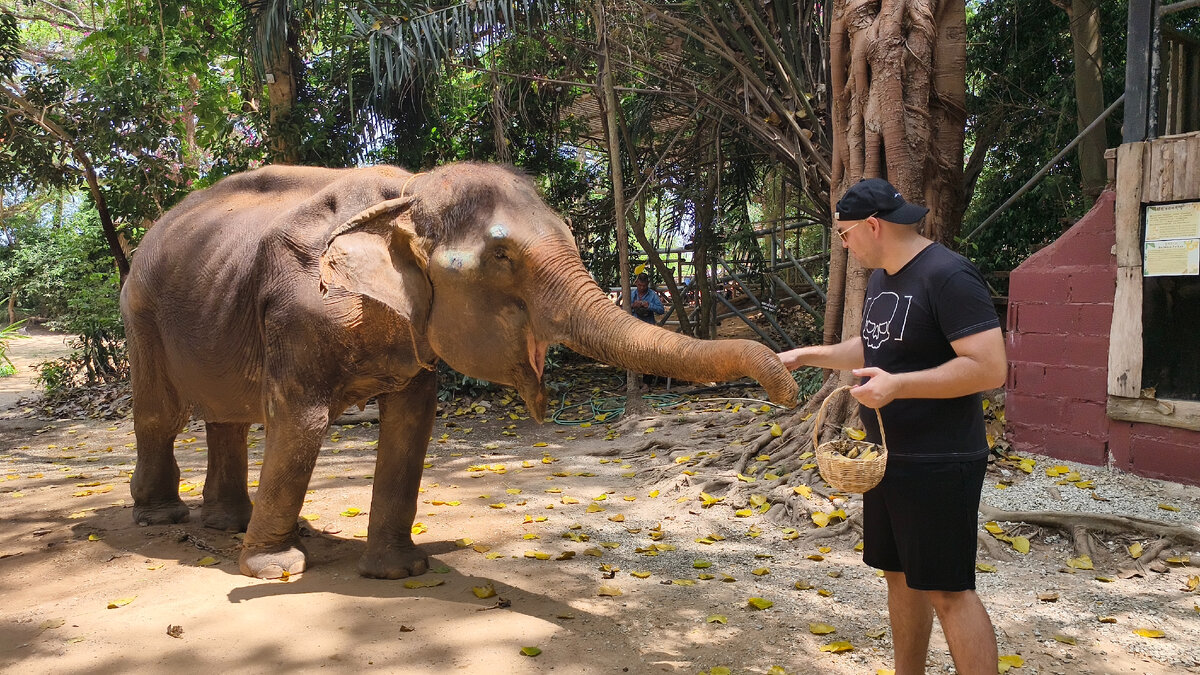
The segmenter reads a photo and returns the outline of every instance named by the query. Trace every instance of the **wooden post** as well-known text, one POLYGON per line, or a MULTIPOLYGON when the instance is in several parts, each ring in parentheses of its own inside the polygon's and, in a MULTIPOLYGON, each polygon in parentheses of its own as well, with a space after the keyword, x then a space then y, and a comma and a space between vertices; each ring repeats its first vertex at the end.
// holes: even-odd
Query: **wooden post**
POLYGON ((1144 172, 1143 163, 1146 155, 1153 156, 1153 152, 1146 153, 1147 142, 1125 143, 1118 148, 1115 215, 1117 274, 1111 331, 1108 371, 1108 395, 1135 398, 1140 395, 1143 359, 1142 348, 1142 311, 1143 293, 1141 241, 1140 235, 1144 172))

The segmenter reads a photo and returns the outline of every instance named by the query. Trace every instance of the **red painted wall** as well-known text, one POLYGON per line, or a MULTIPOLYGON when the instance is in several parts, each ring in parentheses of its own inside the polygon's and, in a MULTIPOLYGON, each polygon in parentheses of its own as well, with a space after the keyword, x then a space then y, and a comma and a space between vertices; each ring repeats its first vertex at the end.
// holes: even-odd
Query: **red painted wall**
POLYGON ((1035 452, 1071 462, 1111 466, 1140 475, 1200 485, 1200 432, 1146 424, 1115 421, 1106 417, 1108 348, 1116 280, 1114 192, 1105 191, 1088 214, 1052 244, 1035 253, 1011 273, 1007 322, 1009 373, 1006 388, 1006 417, 1009 440, 1017 452, 1035 452))

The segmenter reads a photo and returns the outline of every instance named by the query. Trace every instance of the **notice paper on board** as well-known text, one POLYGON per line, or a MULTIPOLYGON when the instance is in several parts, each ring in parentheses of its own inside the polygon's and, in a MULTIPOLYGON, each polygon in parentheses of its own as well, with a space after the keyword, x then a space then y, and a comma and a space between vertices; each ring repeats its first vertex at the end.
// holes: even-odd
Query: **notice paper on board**
POLYGON ((1143 251, 1143 273, 1145 277, 1170 276, 1200 276, 1200 201, 1186 203, 1147 206, 1145 212, 1145 241, 1143 251))
POLYGON ((1180 204, 1160 205, 1154 205, 1146 207, 1146 233, 1145 242, 1182 239, 1200 239, 1200 202, 1189 202, 1180 204))
POLYGON ((1144 277, 1165 276, 1200 275, 1200 239, 1179 239, 1162 241, 1147 241, 1144 246, 1144 277))

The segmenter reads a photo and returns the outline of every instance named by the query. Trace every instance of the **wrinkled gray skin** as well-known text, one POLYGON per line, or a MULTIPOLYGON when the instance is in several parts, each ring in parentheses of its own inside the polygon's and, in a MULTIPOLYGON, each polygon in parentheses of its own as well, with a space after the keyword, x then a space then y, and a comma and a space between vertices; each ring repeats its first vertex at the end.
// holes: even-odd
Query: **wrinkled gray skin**
POLYGON ((639 321, 615 307, 582 266, 571 232, 538 196, 530 180, 504 167, 459 163, 416 176, 392 167, 341 170, 275 166, 227 178, 209 189, 190 195, 150 230, 137 251, 121 299, 130 352, 138 459, 132 482, 135 521, 144 524, 176 523, 189 517, 177 490, 180 475, 172 443, 192 412, 206 421, 209 452, 201 515, 205 526, 229 531, 246 530, 239 566, 245 575, 268 578, 303 572, 306 559, 297 536, 297 516, 330 421, 351 405, 378 396, 380 430, 366 551, 358 566, 365 577, 397 578, 424 573, 428 559, 410 540, 422 465, 437 406, 434 365, 439 358, 466 375, 516 387, 539 422, 547 406, 542 377, 546 349, 557 342, 610 364, 689 381, 716 381, 751 376, 763 383, 774 401, 794 405, 797 386, 772 351, 750 340, 697 341, 639 321), (254 509, 247 494, 247 433, 251 423, 266 423, 266 448, 254 509))

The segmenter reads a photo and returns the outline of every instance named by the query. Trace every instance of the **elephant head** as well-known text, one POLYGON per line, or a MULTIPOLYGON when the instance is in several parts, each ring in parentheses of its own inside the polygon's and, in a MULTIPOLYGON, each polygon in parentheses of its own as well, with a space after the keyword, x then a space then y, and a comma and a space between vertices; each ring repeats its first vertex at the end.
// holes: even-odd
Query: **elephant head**
POLYGON ((334 233, 322 262, 322 280, 330 281, 326 259, 338 251, 337 239, 355 229, 355 224, 387 218, 393 231, 389 254, 375 256, 398 265, 421 264, 428 291, 409 296, 428 300, 428 313, 414 317, 414 337, 422 329, 431 349, 450 366, 468 376, 516 387, 535 420, 544 418, 547 399, 542 379, 547 348, 558 343, 608 364, 687 381, 725 381, 750 375, 764 385, 772 400, 790 406, 796 403, 797 387, 791 375, 769 348, 748 340, 699 341, 640 321, 616 307, 585 270, 569 228, 540 198, 531 180, 514 170, 494 165, 464 163, 449 165, 405 180, 403 196, 364 212, 334 233))

